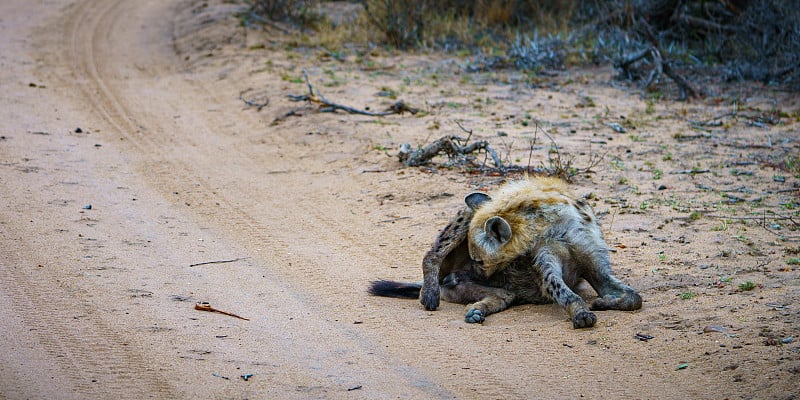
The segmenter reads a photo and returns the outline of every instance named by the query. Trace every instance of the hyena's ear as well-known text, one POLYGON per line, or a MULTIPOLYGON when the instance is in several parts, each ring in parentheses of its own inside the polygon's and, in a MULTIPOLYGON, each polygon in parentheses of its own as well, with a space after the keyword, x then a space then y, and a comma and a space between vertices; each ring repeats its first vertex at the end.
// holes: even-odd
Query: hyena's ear
POLYGON ((497 216, 489 218, 485 223, 484 228, 486 235, 486 240, 490 242, 498 248, 511 240, 512 230, 510 225, 504 218, 497 216))
POLYGON ((480 192, 473 192, 465 197, 465 202, 471 210, 475 210, 479 208, 483 204, 491 200, 490 196, 484 193, 480 192))

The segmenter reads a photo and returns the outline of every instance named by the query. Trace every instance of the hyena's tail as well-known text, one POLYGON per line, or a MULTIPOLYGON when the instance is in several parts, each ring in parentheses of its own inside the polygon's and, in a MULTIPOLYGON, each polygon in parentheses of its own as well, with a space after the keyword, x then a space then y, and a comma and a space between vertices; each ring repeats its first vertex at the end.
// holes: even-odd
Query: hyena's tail
POLYGON ((405 298, 414 299, 418 298, 422 287, 422 282, 411 283, 407 282, 401 282, 385 280, 372 281, 368 289, 368 293, 372 295, 386 297, 405 298))

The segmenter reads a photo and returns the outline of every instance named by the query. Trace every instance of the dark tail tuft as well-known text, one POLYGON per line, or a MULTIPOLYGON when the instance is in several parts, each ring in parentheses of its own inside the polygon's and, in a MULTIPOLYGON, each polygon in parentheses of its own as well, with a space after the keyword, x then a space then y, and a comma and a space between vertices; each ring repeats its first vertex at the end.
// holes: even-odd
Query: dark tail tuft
POLYGON ((372 281, 368 289, 368 293, 375 296, 403 298, 415 299, 419 297, 422 285, 419 283, 410 283, 385 280, 372 281))

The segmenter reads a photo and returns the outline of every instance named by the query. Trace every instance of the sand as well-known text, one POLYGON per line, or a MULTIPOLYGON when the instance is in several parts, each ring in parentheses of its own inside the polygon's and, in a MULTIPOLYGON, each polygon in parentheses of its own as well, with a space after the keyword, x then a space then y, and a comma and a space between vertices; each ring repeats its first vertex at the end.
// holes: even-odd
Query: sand
POLYGON ((798 265, 798 177, 785 162, 800 153, 797 97, 775 88, 743 83, 702 100, 646 102, 638 89, 614 80, 611 68, 562 71, 533 86, 517 71, 466 74, 463 57, 370 51, 339 61, 320 50, 287 46, 298 39, 277 30, 244 30, 232 14, 239 7, 222 1, 8 0, 0 4, 0 322, 0 397, 11 399, 205 398, 499 398, 792 398, 800 392, 800 297, 798 265), (572 178, 575 191, 588 197, 601 219, 617 275, 641 293, 645 306, 638 312, 599 311, 595 328, 574 331, 564 311, 553 305, 515 307, 474 326, 463 322, 463 305, 443 303, 437 312, 425 311, 417 301, 370 297, 365 289, 372 279, 420 280, 422 255, 469 191, 496 188, 506 177, 452 164, 444 156, 421 168, 402 166, 396 155, 401 144, 424 145, 444 135, 465 135, 455 122, 474 132, 471 140, 488 140, 507 163, 546 167, 552 139, 563 159, 582 171, 572 178), (322 112, 314 105, 289 101, 287 94, 307 94, 302 70, 330 101, 380 111, 400 98, 423 113, 378 117, 322 112), (735 100, 738 115, 719 118, 723 125, 693 129, 690 120, 705 121, 731 112, 735 100), (780 124, 753 124, 755 117, 778 107, 780 124), (197 301, 244 318, 195 310, 197 301), (627 133, 617 133, 605 123, 627 126, 627 133), (260 110, 242 100, 266 103, 260 110))

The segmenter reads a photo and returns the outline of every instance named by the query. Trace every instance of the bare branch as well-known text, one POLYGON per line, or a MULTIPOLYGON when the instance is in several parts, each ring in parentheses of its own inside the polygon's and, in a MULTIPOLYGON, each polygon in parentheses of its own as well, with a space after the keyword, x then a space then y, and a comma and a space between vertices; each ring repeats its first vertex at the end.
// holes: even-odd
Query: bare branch
POLYGON ((320 94, 317 89, 316 93, 309 79, 307 71, 305 69, 303 72, 309 93, 304 95, 287 95, 291 101, 305 101, 318 104, 320 107, 320 111, 327 112, 334 112, 338 109, 349 113, 370 116, 383 116, 395 114, 401 114, 408 112, 415 115, 419 110, 407 105, 401 100, 394 103, 385 111, 381 112, 373 112, 356 108, 332 102, 328 100, 320 94))
POLYGON ((418 150, 411 150, 410 144, 402 144, 398 156, 401 162, 408 166, 419 166, 427 164, 432 159, 443 152, 450 157, 463 157, 474 152, 485 150, 492 158, 496 168, 502 170, 504 167, 499 157, 492 147, 485 141, 480 141, 467 145, 462 145, 465 139, 455 136, 445 136, 418 150))

